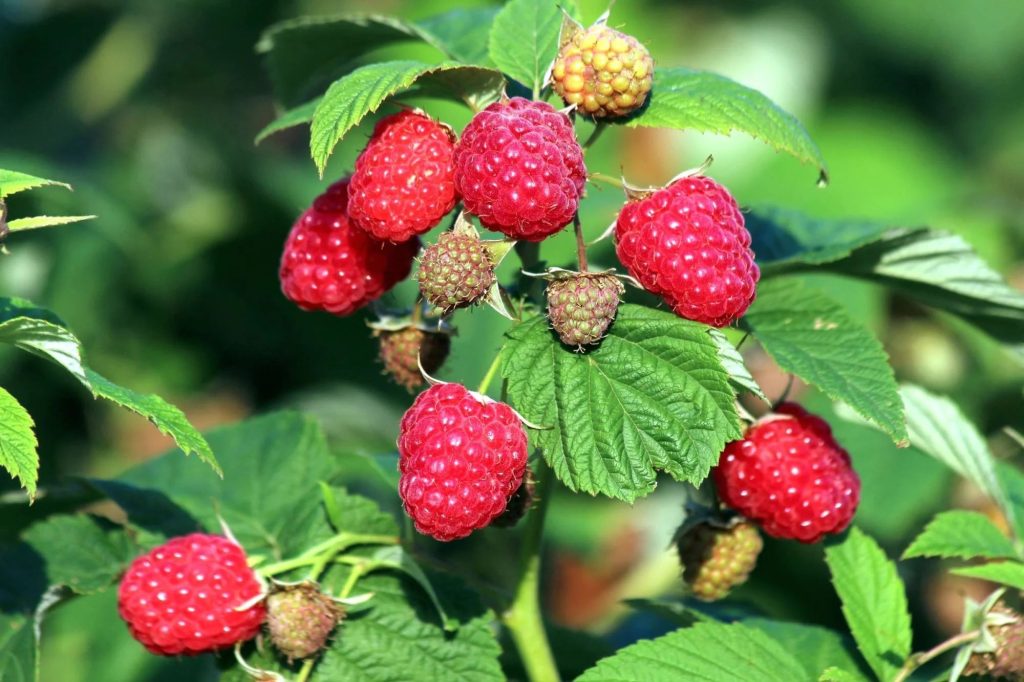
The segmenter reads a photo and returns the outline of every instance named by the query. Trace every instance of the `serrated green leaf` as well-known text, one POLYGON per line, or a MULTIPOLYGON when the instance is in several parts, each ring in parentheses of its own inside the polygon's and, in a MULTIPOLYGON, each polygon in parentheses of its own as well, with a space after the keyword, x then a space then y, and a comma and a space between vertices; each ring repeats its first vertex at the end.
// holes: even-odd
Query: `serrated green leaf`
POLYGON ((15 171, 0 169, 0 200, 19 192, 45 186, 59 186, 71 190, 71 185, 61 182, 42 178, 15 171))
POLYGON ((402 572, 412 579, 422 588, 436 608, 446 631, 455 631, 458 627, 458 623, 447 615, 428 577, 411 556, 400 546, 387 546, 375 550, 371 556, 374 561, 379 563, 383 566, 389 567, 402 572))
POLYGON ((173 525, 163 530, 173 534, 190 515, 209 531, 219 532, 219 517, 226 521, 233 533, 251 554, 265 554, 274 561, 296 555, 316 542, 330 537, 332 532, 324 517, 318 483, 332 476, 334 466, 322 432, 314 420, 287 412, 263 416, 210 432, 207 441, 217 453, 224 472, 224 480, 213 476, 203 468, 173 452, 147 462, 129 471, 117 481, 132 488, 108 488, 104 490, 124 509, 133 523, 143 516, 155 531, 152 505, 165 510, 168 500, 180 510, 177 518, 167 517, 173 525), (161 493, 148 500, 146 490, 161 493))
POLYGON ((806 674, 797 661, 776 641, 761 631, 738 624, 703 622, 655 639, 642 641, 619 650, 615 655, 605 659, 579 677, 577 682, 651 682, 657 680, 699 680, 703 682, 734 682, 738 680, 756 680, 760 682, 790 682, 806 679, 806 674))
POLYGON ((605 495, 630 502, 654 489, 657 469, 664 470, 677 480, 698 484, 705 478, 727 442, 741 435, 732 390, 707 327, 657 310, 629 304, 620 307, 615 324, 597 349, 583 354, 567 350, 549 330, 545 316, 534 316, 510 330, 500 372, 507 379, 510 402, 529 422, 546 427, 531 434, 561 481, 573 490, 605 495))
POLYGON ((39 465, 38 444, 34 431, 34 421, 25 408, 5 389, 0 388, 0 466, 17 479, 26 490, 31 498, 35 496, 39 465))
POLYGON ((935 395, 922 388, 909 384, 901 387, 901 393, 905 404, 910 440, 915 447, 943 462, 953 470, 978 486, 1002 508, 1012 527, 1019 528, 1016 513, 995 470, 994 459, 985 441, 975 427, 949 399, 935 395))
POLYGON ((776 150, 786 152, 803 162, 815 164, 819 171, 819 181, 827 182, 827 168, 822 154, 804 127, 795 116, 783 110, 764 94, 718 74, 685 68, 656 68, 653 75, 653 87, 646 106, 625 123, 631 127, 661 127, 727 135, 736 132, 742 132, 764 142, 776 150))
POLYGON ((980 557, 997 559, 1002 558, 1017 558, 1018 554, 1012 543, 985 515, 975 511, 953 510, 939 513, 915 539, 904 553, 903 558, 926 557, 956 557, 966 559, 980 557))
MULTIPOLYGON (((548 70, 556 56, 563 17, 559 4, 550 0, 509 0, 494 19, 489 36, 489 55, 494 64, 503 72, 537 93, 546 85, 545 80, 548 70)), ((574 3, 564 3, 567 9, 572 10, 574 3)))
POLYGON ((746 366, 742 356, 739 351, 719 329, 711 329, 710 333, 719 350, 719 356, 723 366, 730 376, 730 381, 738 391, 748 391, 766 403, 771 403, 746 366))
POLYGON ((195 454, 199 459, 209 465, 219 476, 223 474, 210 446, 202 435, 188 420, 184 413, 177 407, 152 394, 143 394, 114 383, 90 369, 86 369, 87 377, 95 395, 106 399, 147 419, 162 433, 171 437, 185 455, 195 454))
POLYGON ((321 98, 317 97, 305 103, 281 113, 276 119, 262 129, 255 138, 255 144, 259 144, 268 137, 278 132, 308 123, 312 120, 315 111, 320 102, 321 98))
POLYGON ((31 617, 23 614, 0 614, 0 680, 7 682, 36 682, 38 678, 38 668, 37 645, 31 617))
POLYGON ((757 297, 742 320, 781 368, 816 386, 834 400, 844 401, 891 436, 898 443, 906 443, 907 435, 902 404, 893 372, 880 342, 864 326, 853 320, 841 306, 817 291, 797 281, 787 279, 763 281, 758 288, 757 297))
POLYGON ((972 566, 953 568, 951 572, 962 576, 978 578, 1002 584, 1020 590, 1024 590, 1024 563, 1013 561, 1001 561, 972 566))
POLYGON ((852 528, 843 540, 825 549, 826 561, 847 622, 861 652, 872 669, 880 679, 887 680, 894 676, 911 652, 911 627, 905 590, 894 563, 889 560, 875 541, 856 528, 852 528))
POLYGON ((450 57, 465 64, 487 66, 493 66, 488 54, 488 37, 495 18, 499 11, 497 7, 479 7, 477 8, 460 8, 417 22, 418 26, 432 36, 435 43, 450 57))
POLYGON ((748 618, 741 621, 744 625, 756 628, 773 638, 798 660, 806 672, 807 679, 814 679, 826 668, 836 669, 847 675, 845 679, 867 682, 868 678, 861 669, 853 639, 843 634, 820 626, 762 618, 748 618))
POLYGON ((63 225, 94 219, 97 216, 91 215, 84 216, 41 216, 21 218, 13 220, 7 222, 8 229, 12 232, 63 225))
POLYGON ((65 368, 84 385, 91 390, 91 386, 87 377, 79 341, 64 325, 56 315, 25 300, 14 298, 0 298, 0 343, 6 343, 53 361, 65 368))
POLYGON ((818 682, 861 682, 867 679, 862 675, 851 672, 845 669, 834 667, 829 667, 823 671, 818 678, 818 682))
POLYGON ((503 78, 497 71, 450 62, 433 65, 415 61, 391 61, 372 64, 360 68, 334 82, 316 107, 311 124, 310 148, 312 157, 322 175, 329 157, 338 141, 367 115, 375 111, 391 96, 417 86, 418 91, 434 94, 439 91, 447 92, 464 99, 472 108, 478 108, 480 101, 492 99, 502 86, 503 78))
POLYGON ((921 303, 957 315, 1007 346, 1020 361, 1024 361, 1024 294, 1012 288, 959 236, 929 229, 890 228, 874 223, 812 219, 793 211, 755 211, 747 218, 753 239, 753 247, 765 277, 787 273, 824 270, 882 284, 921 303))
POLYGON ((113 583, 131 560, 133 552, 132 544, 125 530, 116 527, 105 528, 100 520, 86 515, 58 515, 33 525, 23 534, 23 539, 44 559, 47 579, 50 585, 59 585, 67 587, 79 594, 89 594, 105 588, 113 583))

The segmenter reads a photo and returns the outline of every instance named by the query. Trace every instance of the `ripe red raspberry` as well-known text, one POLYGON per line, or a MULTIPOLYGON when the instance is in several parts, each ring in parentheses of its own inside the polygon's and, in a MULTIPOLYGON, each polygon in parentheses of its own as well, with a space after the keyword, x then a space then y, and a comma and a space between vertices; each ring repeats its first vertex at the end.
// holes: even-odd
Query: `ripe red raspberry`
POLYGON ((254 572, 249 568, 244 550, 235 542, 222 536, 197 533, 173 539, 134 560, 123 577, 118 590, 118 610, 134 637, 153 653, 163 655, 193 655, 218 649, 252 638, 258 633, 265 614, 264 603, 259 602, 243 610, 237 608, 261 594, 262 587, 254 572))
POLYGON ((454 132, 420 112, 407 110, 379 120, 369 142, 358 158, 348 187, 349 215, 354 224, 379 240, 402 242, 431 229, 454 207, 456 200, 453 162, 454 132))
POLYGON ((809 543, 818 542, 825 534, 840 533, 849 525, 857 509, 860 495, 860 481, 852 467, 848 453, 835 441, 828 423, 793 403, 785 403, 776 408, 776 413, 750 427, 742 440, 730 443, 725 449, 713 474, 719 496, 724 503, 761 525, 769 535, 809 543))
POLYGON ((744 583, 756 565, 757 559, 763 547, 763 542, 756 526, 742 521, 730 527, 722 527, 703 522, 690 529, 677 540, 677 550, 684 570, 683 577, 697 598, 706 601, 715 601, 723 598, 735 587, 744 583))
POLYGON ((516 413, 506 404, 477 397, 459 384, 438 384, 421 393, 402 418, 398 443, 400 477, 399 490, 406 511, 413 520, 418 531, 441 541, 449 541, 467 536, 474 530, 485 527, 505 510, 511 497, 519 487, 527 466, 527 436, 516 413))
POLYGON ((340 316, 348 315, 381 296, 409 274, 420 243, 415 238, 398 244, 377 241, 361 230, 352 227, 347 214, 347 181, 343 180, 330 186, 294 224, 285 244, 279 272, 283 294, 305 310, 324 310, 340 316))
POLYGON ((558 231, 573 219, 583 192, 586 176, 582 150, 576 139, 573 126, 567 115, 557 111, 547 103, 517 97, 504 102, 496 102, 475 116, 465 129, 455 152, 455 182, 466 211, 479 217, 484 226, 518 240, 539 241, 558 231))
POLYGON ((724 326, 742 315, 753 301, 760 272, 750 248, 751 238, 737 203, 725 188, 707 177, 695 176, 681 179, 636 201, 627 202, 619 214, 615 229, 618 257, 632 275, 649 291, 664 298, 677 315, 718 327, 724 326))

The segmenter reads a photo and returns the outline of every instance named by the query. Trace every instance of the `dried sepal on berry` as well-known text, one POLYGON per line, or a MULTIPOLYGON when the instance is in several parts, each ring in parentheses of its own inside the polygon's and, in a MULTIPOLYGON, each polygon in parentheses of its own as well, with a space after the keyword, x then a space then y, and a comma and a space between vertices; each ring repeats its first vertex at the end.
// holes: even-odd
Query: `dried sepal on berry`
POLYGON ((267 615, 266 622, 267 633, 275 647, 288 661, 313 657, 324 649, 332 633, 345 616, 346 612, 343 606, 330 596, 322 592, 316 584, 307 581, 289 585, 277 584, 266 600, 267 615))

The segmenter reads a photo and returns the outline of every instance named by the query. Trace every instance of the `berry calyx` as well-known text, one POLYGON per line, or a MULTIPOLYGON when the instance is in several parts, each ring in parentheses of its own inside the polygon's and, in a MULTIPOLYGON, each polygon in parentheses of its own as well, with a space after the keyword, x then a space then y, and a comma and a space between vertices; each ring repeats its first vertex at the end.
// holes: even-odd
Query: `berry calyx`
POLYGON ((507 508, 510 499, 519 487, 527 467, 527 437, 518 416, 508 405, 475 395, 459 384, 438 384, 421 393, 402 418, 398 442, 400 479, 399 492, 405 508, 418 531, 441 541, 456 540, 488 525, 507 508))
POLYGON ((715 601, 723 598, 734 588, 744 583, 756 565, 757 559, 763 547, 763 542, 757 529, 752 523, 740 522, 727 527, 702 522, 687 530, 677 541, 677 549, 683 569, 683 578, 697 598, 706 601, 715 601))
POLYGON ((576 273, 570 276, 554 278, 547 286, 547 306, 549 321, 563 343, 578 349, 598 343, 602 339, 615 317, 624 286, 616 276, 606 273, 576 273))
POLYGON ((220 536, 197 533, 173 539, 134 560, 121 580, 118 591, 118 612, 128 625, 131 635, 153 653, 166 656, 191 655, 217 650, 251 638, 258 633, 265 614, 265 607, 262 600, 240 610, 262 593, 261 583, 248 564, 244 550, 233 540, 220 536))
POLYGON ((457 308, 467 307, 482 300, 496 282, 495 266, 485 245, 475 234, 458 231, 449 231, 441 234, 435 244, 426 248, 420 260, 418 279, 422 294, 429 303, 447 313, 457 308))
POLYGON ((285 244, 279 271, 282 290, 285 296, 304 310, 322 310, 341 316, 349 315, 378 298, 408 276, 419 247, 418 238, 395 244, 375 240, 365 232, 352 226, 347 213, 348 197, 348 181, 342 180, 330 186, 293 225, 285 244))
POLYGON ((773 414, 750 427, 742 440, 727 445, 713 474, 719 496, 722 501, 746 517, 760 524, 765 532, 775 537, 814 543, 827 534, 841 533, 849 525, 856 511, 860 496, 860 481, 852 467, 849 455, 835 440, 828 423, 793 403, 783 403, 773 414))
POLYGON ((378 122, 368 143, 357 159, 348 187, 348 214, 355 225, 379 240, 402 242, 428 231, 453 209, 456 202, 453 159, 455 137, 450 128, 435 121, 422 112, 406 110, 382 119, 378 122))
POLYGON ((328 638, 345 615, 343 607, 310 583, 301 583, 296 585, 285 586, 270 594, 266 601, 267 615, 266 624, 268 634, 275 647, 291 662, 296 659, 305 659, 314 656, 325 648, 328 638))
POLYGON ((966 676, 983 676, 987 679, 997 680, 1018 681, 1024 678, 1024 616, 1000 602, 993 608, 991 613, 999 617, 1001 624, 988 626, 988 632, 993 645, 990 650, 973 652, 963 673, 966 676))
POLYGON ((582 114, 597 118, 624 116, 642 107, 652 87, 654 64, 648 49, 631 36, 600 24, 586 29, 574 26, 570 35, 566 36, 552 68, 551 77, 553 89, 568 105, 576 105, 582 114))
POLYGON ((505 101, 496 102, 474 116, 465 129, 454 155, 456 188, 468 213, 478 216, 484 226, 517 240, 540 241, 563 228, 576 214, 587 177, 583 154, 570 119, 547 103, 516 97, 505 101))
POLYGON ((627 202, 620 212, 615 227, 617 256, 632 276, 647 290, 663 298, 678 316, 717 327, 725 326, 742 315, 753 301, 760 272, 750 248, 751 238, 737 203, 722 185, 705 176, 689 176, 680 179, 639 199, 627 202))
POLYGON ((380 342, 379 356, 386 372, 395 382, 411 391, 423 385, 425 381, 419 364, 428 374, 432 374, 442 366, 449 354, 451 342, 450 335, 444 332, 430 331, 411 325, 397 330, 378 330, 376 334, 380 342))

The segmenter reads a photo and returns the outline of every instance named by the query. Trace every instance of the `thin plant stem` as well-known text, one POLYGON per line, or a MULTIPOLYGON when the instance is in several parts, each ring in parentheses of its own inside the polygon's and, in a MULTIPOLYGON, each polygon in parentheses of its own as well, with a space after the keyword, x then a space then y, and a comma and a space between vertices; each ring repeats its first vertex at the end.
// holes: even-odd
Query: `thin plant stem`
POLYGON ((601 136, 607 127, 607 124, 603 122, 598 122, 592 132, 582 146, 583 151, 587 151, 601 136))
POLYGON ((490 366, 482 380, 477 390, 478 393, 486 395, 489 387, 500 366, 501 352, 499 351, 494 358, 490 366))
POLYGON ((580 272, 588 272, 588 262, 586 252, 586 245, 578 212, 573 218, 577 249, 578 265, 580 272))
POLYGON ((623 189, 625 189, 625 185, 621 179, 598 172, 590 172, 588 176, 590 180, 603 183, 623 189))
POLYGON ((924 652, 913 654, 909 657, 892 682, 905 682, 916 669, 946 652, 972 642, 980 636, 980 631, 974 630, 967 632, 961 633, 948 639, 932 648, 924 652))
POLYGON ((503 620, 518 650, 530 682, 556 682, 560 679, 556 663, 547 636, 542 616, 539 593, 541 569, 541 545, 545 518, 551 493, 553 472, 545 463, 540 461, 536 490, 537 505, 529 514, 526 524, 519 579, 512 604, 504 613, 503 620))
POLYGON ((313 565, 319 562, 322 556, 326 555, 330 557, 351 546, 363 544, 378 544, 389 545, 398 544, 399 540, 398 536, 385 535, 349 533, 345 532, 334 536, 312 547, 296 557, 263 566, 258 569, 259 575, 266 577, 285 572, 302 566, 313 565))
POLYGON ((310 675, 316 662, 316 658, 310 658, 305 660, 295 679, 295 682, 306 682, 310 675))

